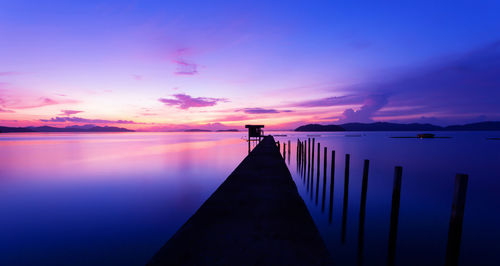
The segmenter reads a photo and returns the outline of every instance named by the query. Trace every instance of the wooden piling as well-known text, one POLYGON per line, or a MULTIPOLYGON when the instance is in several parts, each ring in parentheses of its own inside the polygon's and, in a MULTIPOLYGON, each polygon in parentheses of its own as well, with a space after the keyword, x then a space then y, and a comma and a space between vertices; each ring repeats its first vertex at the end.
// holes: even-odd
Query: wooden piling
POLYGON ((332 149, 331 162, 331 173, 330 180, 331 178, 330 185, 330 200, 329 198, 330 203, 329 208, 329 223, 333 222, 332 221, 333 205, 334 187, 334 181, 335 163, 335 150, 332 149))
POLYGON ((286 145, 287 145, 284 141, 283 146, 283 159, 286 160, 286 145))
POLYGON ((297 170, 301 169, 300 168, 300 161, 301 157, 300 159, 301 149, 301 142, 298 138, 297 142, 296 153, 296 162, 297 170))
POLYGON ((364 229, 366 209, 367 186, 368 181, 369 161, 370 160, 365 160, 364 163, 363 169, 362 186, 360 206, 359 224, 358 231, 358 265, 363 265, 363 259, 364 237, 364 229))
POLYGON ((311 184, 311 192, 310 197, 312 201, 314 189, 314 165, 315 159, 314 161, 315 149, 315 138, 313 138, 312 141, 312 147, 311 160, 311 169, 310 173, 311 179, 310 178, 311 184))
POLYGON ((304 155, 303 165, 303 174, 305 178, 307 166, 307 158, 308 142, 306 141, 304 141, 304 150, 303 157, 304 155))
POLYGON ((468 175, 462 174, 457 174, 455 178, 455 186, 453 198, 452 209, 449 226, 448 239, 445 266, 454 266, 458 265, 459 260, 461 237, 466 197, 467 186, 468 182, 468 175))
POLYGON ((309 192, 309 187, 311 166, 311 140, 312 139, 308 138, 308 148, 307 165, 307 188, 309 192))
POLYGON ((289 139, 288 142, 288 157, 290 161, 290 155, 291 143, 289 139))
POLYGON ((299 141, 297 138, 296 151, 296 169, 298 172, 299 168, 299 157, 300 151, 299 153, 300 145, 299 141))
POLYGON ((308 142, 304 141, 304 145, 303 158, 303 174, 305 178, 306 165, 307 157, 307 143, 308 142))
POLYGON ((402 178, 402 167, 398 166, 395 167, 394 178, 392 199, 391 214, 390 228, 388 246, 388 255, 387 266, 393 266, 395 263, 396 245, 398 224, 398 220, 400 203, 400 199, 402 178))
POLYGON ((327 176, 326 178, 327 172, 327 147, 324 147, 324 165, 323 178, 323 182, 322 199, 322 209, 321 207, 322 212, 324 212, 325 206, 326 182, 327 176))
POLYGON ((346 154, 345 157, 345 169, 344 190, 343 208, 342 213, 342 224, 341 243, 345 243, 346 232, 347 218, 348 198, 349 175, 350 154, 346 154))
POLYGON ((318 202, 319 187, 320 181, 320 160, 320 154, 321 150, 320 148, 320 144, 318 141, 317 147, 318 145, 317 152, 317 175, 316 192, 315 203, 317 206, 318 202))
POLYGON ((301 143, 301 156, 300 171, 303 181, 304 185, 305 183, 305 174, 304 176, 305 170, 305 164, 306 156, 305 158, 306 150, 306 146, 305 146, 307 142, 305 141, 301 143))

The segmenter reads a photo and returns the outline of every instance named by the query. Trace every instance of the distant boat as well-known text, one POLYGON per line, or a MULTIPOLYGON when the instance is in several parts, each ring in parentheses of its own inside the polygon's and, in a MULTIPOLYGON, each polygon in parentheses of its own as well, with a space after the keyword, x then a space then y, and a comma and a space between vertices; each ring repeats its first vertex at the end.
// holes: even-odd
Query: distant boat
POLYGON ((435 136, 435 134, 425 133, 421 134, 417 134, 417 138, 422 138, 420 139, 425 138, 434 138, 435 136))

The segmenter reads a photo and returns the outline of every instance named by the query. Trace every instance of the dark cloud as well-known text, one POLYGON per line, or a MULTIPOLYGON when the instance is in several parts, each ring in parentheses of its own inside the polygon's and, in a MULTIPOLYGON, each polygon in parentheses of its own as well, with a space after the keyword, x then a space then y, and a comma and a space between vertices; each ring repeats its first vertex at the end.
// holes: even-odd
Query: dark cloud
POLYGON ((249 114, 270 114, 288 112, 292 112, 292 110, 281 110, 273 109, 255 108, 243 108, 245 109, 237 110, 249 114))
POLYGON ((198 97, 194 98, 186 94, 176 94, 172 96, 176 99, 169 99, 163 98, 157 99, 166 105, 171 106, 176 106, 181 109, 187 109, 195 107, 204 107, 213 106, 220 102, 227 102, 227 99, 221 98, 216 98, 198 97))
POLYGON ((84 111, 72 110, 61 110, 61 114, 59 115, 64 115, 69 116, 75 114, 77 114, 82 112, 84 111))
POLYGON ((139 124, 135 122, 128 120, 113 120, 93 119, 89 119, 77 117, 53 117, 55 118, 47 119, 40 119, 40 121, 45 122, 52 122, 59 123, 66 122, 81 123, 85 123, 106 124, 139 124))
POLYGON ((344 96, 330 97, 317 99, 315 100, 310 100, 291 104, 290 106, 297 107, 317 107, 340 106, 345 105, 360 104, 364 102, 365 96, 361 95, 346 95, 344 96))
POLYGON ((359 110, 355 110, 351 108, 347 109, 343 112, 342 116, 339 122, 371 122, 374 114, 387 104, 388 100, 387 95, 370 95, 365 101, 363 105, 359 110))
POLYGON ((407 119, 426 120, 430 117, 455 123, 462 121, 468 121, 471 117, 492 119, 500 117, 500 105, 498 101, 500 97, 500 41, 468 53, 448 57, 416 69, 404 72, 393 71, 388 75, 381 75, 376 81, 368 82, 345 88, 344 89, 353 93, 344 96, 324 98, 295 103, 288 106, 299 107, 323 107, 349 105, 361 105, 360 110, 346 109, 340 119, 347 121, 370 121, 375 117, 379 120, 393 120, 410 121, 407 119))
MULTIPOLYGON (((421 68, 384 83, 367 87, 368 90, 382 90, 391 93, 391 100, 387 106, 392 107, 419 107, 423 114, 434 113, 444 116, 451 116, 474 114, 491 115, 500 114, 500 106, 497 101, 500 97, 500 42, 496 42, 481 49, 438 63, 421 68)), ((400 115, 415 114, 414 110, 400 110, 400 115)))

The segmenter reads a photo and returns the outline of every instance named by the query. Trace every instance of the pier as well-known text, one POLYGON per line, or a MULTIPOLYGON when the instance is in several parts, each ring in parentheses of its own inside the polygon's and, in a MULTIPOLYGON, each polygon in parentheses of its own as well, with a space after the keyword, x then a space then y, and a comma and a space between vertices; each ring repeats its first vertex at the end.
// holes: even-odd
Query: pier
POLYGON ((196 212, 149 261, 148 265, 262 265, 333 265, 332 260, 307 208, 298 191, 273 136, 266 136, 262 140, 196 212))

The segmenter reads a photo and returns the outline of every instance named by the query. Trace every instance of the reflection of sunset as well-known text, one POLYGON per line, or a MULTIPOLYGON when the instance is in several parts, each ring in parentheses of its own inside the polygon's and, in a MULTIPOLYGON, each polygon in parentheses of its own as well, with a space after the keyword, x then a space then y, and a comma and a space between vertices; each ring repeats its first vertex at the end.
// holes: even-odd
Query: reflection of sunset
MULTIPOLYGON (((210 161, 217 157, 220 151, 230 151, 235 149, 229 147, 245 145, 240 138, 241 133, 232 134, 236 138, 208 138, 204 135, 171 133, 139 133, 117 134, 50 134, 31 133, 27 134, 14 134, 6 136, 0 136, 0 147, 3 151, 1 167, 6 170, 23 173, 22 178, 27 178, 33 174, 42 175, 48 178, 54 178, 70 171, 68 175, 60 178, 68 178, 68 176, 81 175, 89 171, 105 172, 114 171, 122 172, 127 169, 136 167, 153 168, 158 167, 167 170, 184 158, 185 154, 192 154, 193 159, 200 162, 210 161)), ((234 150, 238 155, 243 153, 238 150, 234 150)), ((229 136, 225 132, 223 136, 229 136)))

